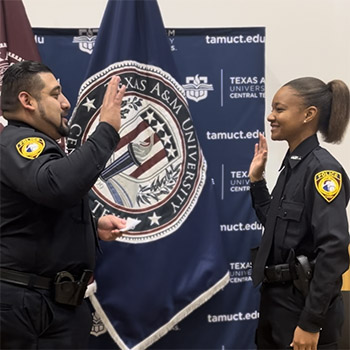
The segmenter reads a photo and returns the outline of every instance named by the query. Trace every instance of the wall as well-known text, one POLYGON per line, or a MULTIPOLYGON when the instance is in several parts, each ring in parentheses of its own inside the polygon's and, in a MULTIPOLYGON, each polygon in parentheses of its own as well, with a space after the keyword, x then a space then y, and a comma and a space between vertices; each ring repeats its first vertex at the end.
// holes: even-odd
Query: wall
MULTIPOLYGON (((273 95, 282 84, 294 78, 302 76, 315 76, 327 82, 333 79, 343 79, 350 87, 350 0, 281 0, 158 0, 165 26, 169 28, 232 27, 241 27, 262 26, 266 27, 266 117, 269 113, 273 95)), ((107 0, 23 0, 32 27, 89 28, 99 27, 107 0)), ((277 172, 287 148, 286 142, 275 143, 270 140, 269 126, 266 122, 266 131, 270 150, 266 174, 269 187, 272 188, 277 176, 277 172)), ((343 165, 350 176, 350 127, 341 145, 334 145, 324 144, 343 165)), ((348 332, 344 333, 344 348, 349 348, 348 332)), ((350 298, 346 297, 347 309, 348 309, 350 298)), ((344 327, 348 330, 349 319, 344 327)), ((350 205, 347 210, 350 218, 350 205)))
MULTIPOLYGON (((295 0, 291 1, 261 0, 158 0, 165 26, 174 28, 189 27, 235 27, 266 26, 266 116, 269 112, 272 99, 275 92, 282 84, 294 78, 302 76, 315 76, 327 82, 333 79, 342 79, 350 86, 350 0, 295 0)), ((99 27, 107 0, 23 0, 32 27, 50 27, 73 28, 99 27)), ((270 187, 274 185, 277 175, 277 170, 287 148, 286 142, 271 142, 269 138, 269 125, 266 123, 266 132, 269 140, 268 144, 270 149, 267 171, 267 180, 270 187)), ((350 158, 348 154, 350 147, 350 130, 349 128, 341 145, 325 145, 343 165, 350 175, 350 158)), ((350 208, 348 212, 350 217, 350 208)))

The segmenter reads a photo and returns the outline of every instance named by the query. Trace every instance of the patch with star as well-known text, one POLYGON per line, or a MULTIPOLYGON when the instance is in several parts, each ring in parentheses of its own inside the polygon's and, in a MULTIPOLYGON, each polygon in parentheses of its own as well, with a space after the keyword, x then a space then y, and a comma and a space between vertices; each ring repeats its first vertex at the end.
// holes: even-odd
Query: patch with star
POLYGON ((340 192, 342 184, 342 177, 341 173, 335 171, 329 170, 326 170, 319 172, 315 175, 314 179, 316 188, 320 195, 328 202, 330 202, 334 200, 340 192))
POLYGON ((122 217, 133 223, 132 228, 116 240, 131 243, 145 243, 163 238, 175 232, 185 221, 195 207, 206 180, 206 163, 201 150, 185 96, 184 88, 170 75, 159 67, 143 64, 133 61, 121 61, 113 64, 94 75, 84 82, 80 90, 77 105, 70 120, 70 134, 67 139, 67 148, 69 153, 86 141, 96 128, 99 122, 101 105, 106 88, 112 76, 118 75, 126 89, 121 108, 121 127, 119 131, 120 139, 119 144, 90 192, 91 207, 95 216, 99 217, 108 213, 122 217))
POLYGON ((31 137, 23 139, 16 144, 16 148, 19 154, 23 157, 32 160, 36 158, 41 154, 45 147, 45 141, 41 138, 34 137, 31 137))

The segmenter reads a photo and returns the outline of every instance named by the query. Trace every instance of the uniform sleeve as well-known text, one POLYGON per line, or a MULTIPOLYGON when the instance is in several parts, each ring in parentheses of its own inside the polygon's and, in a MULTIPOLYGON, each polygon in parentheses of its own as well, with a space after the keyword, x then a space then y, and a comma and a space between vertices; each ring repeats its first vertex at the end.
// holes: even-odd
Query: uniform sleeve
POLYGON ((106 123, 101 122, 97 127, 95 131, 82 146, 78 148, 68 156, 63 156, 62 152, 56 142, 48 138, 45 138, 45 146, 41 154, 36 159, 27 159, 22 156, 14 149, 7 153, 11 154, 7 162, 10 169, 9 173, 11 174, 8 180, 16 190, 24 194, 29 198, 38 203, 53 208, 61 208, 65 206, 73 205, 78 201, 91 189, 108 160, 114 151, 120 139, 118 134, 113 127, 106 123))
POLYGON ((266 220, 266 216, 270 205, 271 197, 268 190, 265 180, 261 180, 250 184, 250 191, 252 200, 252 204, 258 218, 263 225, 265 225, 266 220))
MULTIPOLYGON (((331 305, 333 299, 338 296, 341 288, 342 275, 349 266, 349 258, 348 251, 349 237, 346 207, 349 200, 349 180, 345 172, 339 167, 334 166, 334 164, 322 169, 335 169, 333 175, 342 174, 342 178, 338 193, 332 200, 332 194, 328 199, 323 197, 320 192, 326 185, 322 179, 317 185, 317 181, 314 176, 307 192, 313 202, 311 222, 311 228, 314 242, 316 261, 312 280, 311 280, 309 293, 306 299, 305 306, 301 314, 298 325, 306 331, 313 332, 317 332, 322 328, 326 315, 327 311, 331 305)), ((335 190, 337 181, 335 176, 333 183, 329 189, 328 194, 335 190)), ((320 168, 315 174, 325 175, 320 168)), ((323 194, 327 196, 327 191, 323 194)))

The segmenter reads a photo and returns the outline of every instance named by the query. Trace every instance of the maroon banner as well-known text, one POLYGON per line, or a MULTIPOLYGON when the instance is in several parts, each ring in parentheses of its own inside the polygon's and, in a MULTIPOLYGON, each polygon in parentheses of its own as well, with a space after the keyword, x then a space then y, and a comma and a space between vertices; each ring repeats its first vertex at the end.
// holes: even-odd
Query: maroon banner
MULTIPOLYGON (((22 0, 0 0, 0 102, 1 100, 2 78, 5 71, 10 64, 25 60, 35 60, 40 61, 40 57, 31 27, 22 0)), ((3 128, 4 121, 1 117, 2 113, 0 109, 0 132, 3 128)))

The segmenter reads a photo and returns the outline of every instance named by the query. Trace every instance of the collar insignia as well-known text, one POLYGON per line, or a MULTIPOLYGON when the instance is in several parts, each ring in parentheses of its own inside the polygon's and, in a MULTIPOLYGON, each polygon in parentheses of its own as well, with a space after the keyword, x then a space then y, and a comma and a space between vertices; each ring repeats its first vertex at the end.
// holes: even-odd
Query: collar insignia
POLYGON ((29 137, 31 138, 27 138, 23 139, 16 144, 16 148, 19 154, 23 157, 31 160, 37 158, 42 152, 45 146, 45 141, 41 138, 33 137, 29 137))
POLYGON ((320 195, 328 202, 330 202, 336 198, 340 191, 342 183, 342 175, 338 172, 330 170, 326 170, 318 173, 314 176, 315 184, 316 188, 320 195))

